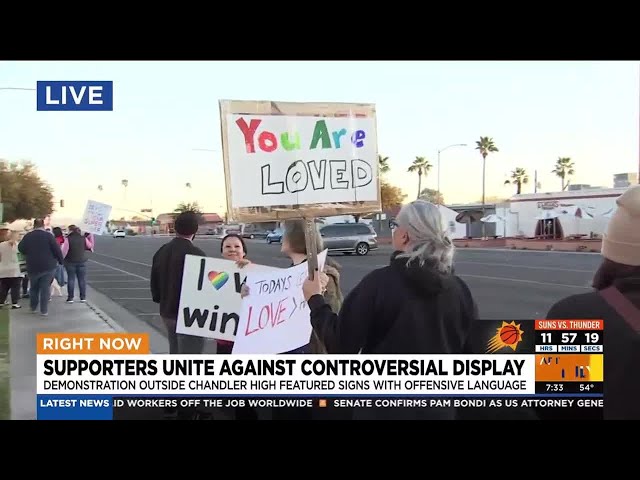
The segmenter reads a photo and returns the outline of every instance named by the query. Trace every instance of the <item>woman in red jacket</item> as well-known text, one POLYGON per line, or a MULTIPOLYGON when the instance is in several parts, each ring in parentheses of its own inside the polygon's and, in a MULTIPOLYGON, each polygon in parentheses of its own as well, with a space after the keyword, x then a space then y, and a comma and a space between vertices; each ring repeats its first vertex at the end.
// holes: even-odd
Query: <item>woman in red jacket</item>
MULTIPOLYGON (((63 265, 58 265, 51 283, 51 297, 53 297, 54 292, 57 292, 58 296, 62 296, 62 292, 61 287, 64 287, 66 284, 66 273, 65 269, 63 265)), ((53 234, 58 244, 62 248, 66 240, 61 228, 59 227, 54 227, 52 230, 52 234, 53 234)))

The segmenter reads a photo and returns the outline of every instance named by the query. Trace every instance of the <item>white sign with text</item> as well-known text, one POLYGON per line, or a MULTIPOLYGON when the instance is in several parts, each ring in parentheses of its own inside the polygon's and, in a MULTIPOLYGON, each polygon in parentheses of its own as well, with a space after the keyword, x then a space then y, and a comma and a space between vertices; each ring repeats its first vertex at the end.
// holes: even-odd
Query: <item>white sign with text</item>
POLYGON ((101 235, 106 228, 112 208, 112 206, 92 200, 88 200, 82 219, 79 226, 82 232, 88 232, 97 235, 101 235))
MULTIPOLYGON (((303 346, 309 343, 312 331, 310 319, 310 311, 303 296, 302 285, 308 274, 308 263, 304 263, 285 269, 267 272, 252 271, 247 277, 247 284, 251 293, 243 299, 239 325, 232 354, 275 354, 287 352, 303 346)), ((324 267, 327 251, 318 254, 318 266, 321 271, 324 267)))
POLYGON ((281 270, 277 268, 260 265, 250 264, 242 268, 238 267, 236 262, 224 259, 187 255, 185 261, 176 329, 176 333, 223 340, 234 341, 240 318, 242 305, 242 299, 240 295, 241 286, 249 273, 264 273, 281 270))
POLYGON ((268 115, 251 115, 229 114, 227 118, 228 157, 233 208, 264 206, 321 204, 335 202, 377 201, 379 197, 376 125, 375 118, 268 115))

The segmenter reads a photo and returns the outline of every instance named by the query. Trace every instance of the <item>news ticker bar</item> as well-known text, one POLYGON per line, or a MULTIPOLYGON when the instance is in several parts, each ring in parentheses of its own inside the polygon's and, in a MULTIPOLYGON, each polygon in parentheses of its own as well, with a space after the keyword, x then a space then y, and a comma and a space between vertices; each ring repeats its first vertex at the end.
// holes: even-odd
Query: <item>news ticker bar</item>
POLYGON ((169 397, 141 397, 86 395, 37 395, 37 420, 108 420, 131 419, 158 419, 169 411, 189 409, 203 411, 221 410, 239 408, 270 409, 285 409, 290 408, 340 410, 359 408, 384 409, 452 409, 467 410, 534 409, 540 411, 553 411, 559 418, 563 415, 573 418, 583 416, 592 418, 602 412, 604 405, 604 398, 589 398, 579 397, 553 398, 548 396, 463 398, 459 397, 420 398, 364 397, 355 398, 305 397, 286 398, 276 397, 249 398, 245 397, 215 397, 193 396, 169 397))

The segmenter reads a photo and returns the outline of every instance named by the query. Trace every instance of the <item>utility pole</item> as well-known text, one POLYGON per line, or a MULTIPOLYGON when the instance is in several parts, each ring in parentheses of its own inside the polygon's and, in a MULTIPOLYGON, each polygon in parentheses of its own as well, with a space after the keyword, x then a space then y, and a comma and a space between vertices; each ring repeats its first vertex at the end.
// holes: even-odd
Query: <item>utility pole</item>
POLYGON ((534 173, 534 193, 537 193, 538 183, 537 170, 535 170, 534 173))

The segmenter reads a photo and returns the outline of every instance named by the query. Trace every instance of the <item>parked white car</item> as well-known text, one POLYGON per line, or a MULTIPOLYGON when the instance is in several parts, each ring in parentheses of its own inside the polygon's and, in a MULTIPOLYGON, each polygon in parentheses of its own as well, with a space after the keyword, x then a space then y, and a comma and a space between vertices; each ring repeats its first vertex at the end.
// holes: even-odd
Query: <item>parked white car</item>
POLYGON ((126 237, 126 233, 125 230, 118 229, 120 230, 115 230, 113 233, 113 238, 124 238, 126 237))

